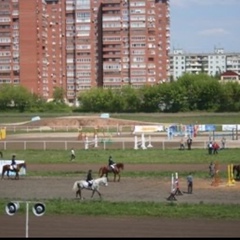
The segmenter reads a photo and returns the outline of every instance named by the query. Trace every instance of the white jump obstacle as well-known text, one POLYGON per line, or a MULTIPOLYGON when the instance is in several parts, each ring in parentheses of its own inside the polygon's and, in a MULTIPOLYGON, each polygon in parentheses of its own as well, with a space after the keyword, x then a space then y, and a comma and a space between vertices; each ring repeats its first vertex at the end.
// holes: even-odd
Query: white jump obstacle
POLYGON ((98 137, 99 136, 95 135, 93 140, 89 140, 87 136, 85 139, 85 150, 89 149, 89 146, 92 146, 96 148, 98 147, 98 137))
POLYGON ((176 197, 174 196, 179 195, 183 195, 181 191, 180 192, 179 183, 178 174, 176 171, 175 176, 175 178, 173 173, 172 172, 171 181, 171 187, 170 196, 166 199, 172 201, 177 201, 176 197))
POLYGON ((135 141, 134 148, 135 150, 139 149, 139 147, 143 149, 145 149, 153 147, 151 143, 151 137, 149 134, 148 140, 148 144, 146 148, 146 141, 145 136, 142 132, 141 139, 141 141, 138 141, 138 137, 136 135, 134 138, 134 143, 135 141))

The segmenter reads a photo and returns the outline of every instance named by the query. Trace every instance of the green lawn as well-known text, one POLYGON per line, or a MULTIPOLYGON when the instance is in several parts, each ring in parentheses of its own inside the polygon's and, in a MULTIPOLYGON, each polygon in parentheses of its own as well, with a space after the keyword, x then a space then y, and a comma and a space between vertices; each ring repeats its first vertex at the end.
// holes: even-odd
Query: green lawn
MULTIPOLYGON (((146 216, 176 218, 197 218, 230 219, 240 220, 240 209, 239 204, 207 204, 203 203, 195 204, 181 204, 173 202, 163 203, 141 202, 120 202, 92 201, 78 202, 74 200, 54 199, 56 200, 46 200, 47 214, 80 215, 93 215, 132 216, 146 216)), ((228 149, 220 151, 218 155, 208 155, 206 149, 196 149, 189 151, 148 149, 144 150, 76 150, 76 160, 74 164, 93 163, 91 164, 99 163, 106 164, 109 155, 112 155, 115 161, 127 164, 162 164, 167 163, 174 164, 178 163, 185 164, 199 164, 197 163, 205 164, 207 170, 210 161, 216 161, 220 164, 240 164, 240 149, 236 148, 234 149, 228 149)), ((203 124, 240 124, 240 114, 236 113, 210 114, 212 113, 188 114, 142 114, 111 114, 112 117, 163 123, 170 122, 188 124, 194 123, 203 124)), ((8 150, 3 152, 6 159, 10 159, 13 152, 17 155, 17 159, 24 159, 27 164, 38 164, 36 163, 47 164, 51 163, 58 164, 69 163, 69 151, 61 150, 48 150, 44 151, 36 150, 29 150, 25 151, 15 150, 8 150)), ((18 122, 25 121, 34 115, 19 115, 2 117, 0 113, 1 120, 0 123, 7 121, 18 122)), ((142 177, 140 176, 156 177, 158 173, 154 171, 149 173, 139 172, 131 172, 126 169, 124 172, 125 176, 142 177)), ((69 173, 33 172, 31 175, 49 176, 48 175, 64 176, 75 175, 76 173, 69 173)), ((11 199, 0 197, 0 208, 3 210, 7 202, 11 199)), ((207 174, 205 168, 201 171, 193 175, 204 178, 207 174)), ((169 176, 170 172, 160 172, 161 176, 169 176)), ((20 214, 24 214, 24 210, 20 209, 20 214)), ((227 177, 225 172, 223 177, 227 177)), ((0 187, 4 185, 3 181, 0 187)), ((2 210, 2 214, 6 213, 2 210)))

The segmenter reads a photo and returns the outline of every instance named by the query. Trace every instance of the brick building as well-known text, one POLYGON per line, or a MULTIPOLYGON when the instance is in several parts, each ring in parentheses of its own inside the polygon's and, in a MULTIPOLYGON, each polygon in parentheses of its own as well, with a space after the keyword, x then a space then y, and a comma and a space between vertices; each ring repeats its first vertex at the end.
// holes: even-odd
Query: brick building
POLYGON ((136 89, 144 85, 154 85, 168 80, 169 76, 170 26, 170 11, 169 0, 0 0, 0 84, 6 83, 11 84, 20 84, 26 87, 32 92, 42 96, 46 99, 51 100, 55 86, 65 89, 66 99, 73 104, 78 94, 93 87, 114 88, 120 88, 124 85, 130 85, 136 89))

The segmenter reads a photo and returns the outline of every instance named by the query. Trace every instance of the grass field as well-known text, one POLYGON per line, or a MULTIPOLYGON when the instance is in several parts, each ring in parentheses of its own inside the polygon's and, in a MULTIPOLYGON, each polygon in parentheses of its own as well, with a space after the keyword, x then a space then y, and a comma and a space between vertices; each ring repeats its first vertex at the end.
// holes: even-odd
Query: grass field
MULTIPOLYGON (((111 203, 103 201, 93 201, 80 204, 70 200, 55 199, 50 201, 46 200, 49 214, 110 215, 115 216, 119 215, 136 216, 150 216, 176 218, 200 218, 239 219, 240 213, 239 205, 227 204, 222 205, 216 204, 200 204, 196 204, 158 203, 145 202, 139 203, 132 202, 116 203, 111 203)), ((201 149, 196 149, 189 151, 147 149, 149 150, 108 150, 100 151, 96 150, 80 151, 76 151, 77 158, 76 163, 82 164, 87 163, 99 163, 106 164, 109 155, 112 155, 115 161, 127 164, 192 164, 206 164, 206 169, 210 162, 215 161, 221 164, 240 164, 240 148, 228 149, 220 151, 218 155, 208 155, 207 150, 201 149)), ((140 114, 111 114, 111 117, 125 119, 164 123, 171 122, 187 124, 195 123, 202 124, 240 124, 240 113, 194 113, 172 114, 140 114)), ((6 159, 10 159, 13 152, 17 155, 17 159, 24 159, 27 164, 61 164, 66 163, 69 159, 69 151, 61 150, 49 150, 45 151, 31 150, 24 151, 14 150, 8 150, 3 152, 6 159)), ((34 114, 0 114, 0 123, 29 121, 34 114)), ((125 176, 140 177, 142 176, 153 177, 160 173, 152 172, 147 173, 137 172, 130 172, 126 171, 125 176)), ((32 172, 30 176, 52 176, 53 172, 32 172)), ((0 208, 4 209, 6 202, 10 200, 5 196, 1 196, 0 201, 0 208)), ((54 173, 54 175, 63 177, 80 173, 60 172, 62 173, 54 173)), ((198 177, 206 177, 206 170, 201 171, 193 174, 198 177)), ((38 114, 43 118, 51 117, 55 117, 58 115, 50 115, 38 114)), ((170 174, 169 172, 161 172, 162 177, 170 174)), ((0 186, 3 187, 3 182, 0 186)), ((183 172, 184 175, 188 173, 183 172)))
MULTIPOLYGON (((194 124, 236 124, 240 124, 240 113, 219 113, 197 112, 189 113, 152 113, 120 114, 115 113, 110 115, 110 117, 119 119, 132 120, 161 123, 171 123, 194 124)), ((61 117, 66 116, 70 115, 57 114, 53 114, 35 113, 34 114, 26 113, 18 114, 20 113, 0 113, 0 124, 5 123, 13 123, 29 121, 35 116, 40 116, 42 119, 47 118, 61 117)), ((94 116, 92 115, 100 116, 100 114, 94 113, 84 114, 72 114, 71 116, 94 116)))

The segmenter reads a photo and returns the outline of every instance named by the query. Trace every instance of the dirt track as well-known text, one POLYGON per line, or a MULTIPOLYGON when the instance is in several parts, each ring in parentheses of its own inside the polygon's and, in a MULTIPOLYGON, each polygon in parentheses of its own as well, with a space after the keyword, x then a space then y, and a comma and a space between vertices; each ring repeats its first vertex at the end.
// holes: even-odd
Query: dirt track
MULTIPOLYGON (((110 237, 139 237, 229 237, 239 237, 239 231, 240 217, 238 221, 220 220, 210 220, 206 219, 202 220, 190 219, 171 219, 143 217, 128 217, 62 216, 55 216, 49 215, 46 210, 45 216, 37 217, 29 212, 29 227, 26 232, 26 219, 24 215, 20 215, 8 216, 3 209, 3 213, 0 217, 0 237, 25 237, 27 231, 30 237, 77 237, 81 238, 93 237, 97 238, 110 237)), ((121 181, 113 183, 111 180, 108 187, 101 187, 100 190, 105 200, 117 202, 126 201, 148 201, 150 205, 153 202, 168 202, 167 198, 169 197, 171 188, 171 179, 165 178, 128 178, 124 176, 124 171, 181 171, 182 167, 186 172, 200 169, 208 171, 208 166, 186 164, 174 165, 175 168, 171 165, 138 164, 140 165, 129 165, 125 166, 126 170, 123 171, 121 181)), ((5 180, 0 181, 0 196, 10 198, 14 200, 21 200, 61 198, 75 199, 75 193, 71 191, 74 181, 82 179, 84 176, 74 177, 54 177, 50 178, 44 177, 33 177, 23 176, 19 181, 5 180)), ((240 181, 231 187, 227 186, 227 180, 223 178, 218 186, 211 186, 211 179, 207 178, 205 180, 194 178, 193 194, 185 194, 186 188, 186 178, 179 176, 180 191, 184 192, 182 196, 176 196, 177 200, 176 203, 196 203, 196 209, 198 203, 230 203, 239 204, 240 194, 240 181)), ((67 163, 65 164, 47 165, 47 171, 75 171, 80 166, 82 171, 86 171, 91 168, 96 173, 100 166, 94 165, 82 164, 79 166, 74 163, 67 163)), ((32 171, 37 169, 41 171, 46 170, 46 165, 33 164, 28 166, 27 171, 32 171)), ((90 192, 82 191, 86 201, 93 201, 90 197, 90 192)), ((226 170, 226 165, 221 167, 226 170)), ((99 196, 95 195, 94 200, 99 196)))
MULTIPOLYGON (((113 217, 69 216, 50 216, 46 213, 43 217, 36 217, 30 212, 29 236, 32 237, 238 237, 239 233, 238 228, 240 221, 218 220, 183 220, 141 217, 113 217)), ((0 183, 0 196, 20 200, 40 199, 61 198, 75 199, 75 193, 71 191, 74 181, 82 179, 82 175, 78 178, 74 177, 66 177, 62 178, 58 177, 34 177, 22 176, 19 181, 11 180, 2 180, 0 183)), ((101 187, 100 190, 105 200, 117 202, 126 201, 145 201, 168 202, 167 198, 170 194, 171 184, 171 179, 131 178, 124 177, 124 172, 123 170, 121 182, 112 182, 112 175, 110 175, 109 187, 101 187)), ((223 202, 239 204, 240 195, 240 182, 231 187, 227 186, 227 182, 224 178, 218 186, 211 186, 211 179, 199 180, 201 179, 194 179, 194 187, 193 194, 186 194, 186 179, 179 176, 179 185, 183 195, 177 197, 177 203, 187 202, 192 203, 225 203, 223 202)), ((0 224, 0 237, 25 237, 25 217, 17 215, 11 216, 4 214, 0 216, 0 222, 5 224, 0 224), (13 226, 18 226, 16 227, 13 231, 13 226)), ((140 165, 131 165, 127 166, 127 170, 135 168, 135 170, 154 171, 158 169, 165 170, 173 166, 146 165, 142 164, 140 165)), ((75 170, 75 163, 69 163, 67 164, 51 165, 47 166, 48 170, 59 171, 65 171, 69 169, 75 170)), ((83 201, 93 201, 99 198, 96 194, 93 199, 90 199, 90 192, 85 190, 82 193, 85 198, 83 201)), ((28 166, 28 172, 37 168, 43 170, 47 165, 37 165, 33 164, 28 166)), ((178 169, 182 168, 192 170, 193 165, 179 165, 178 169)), ((93 168, 93 165, 85 165, 81 167, 85 169, 93 168)), ((204 165, 200 165, 194 166, 203 169, 204 165)))

